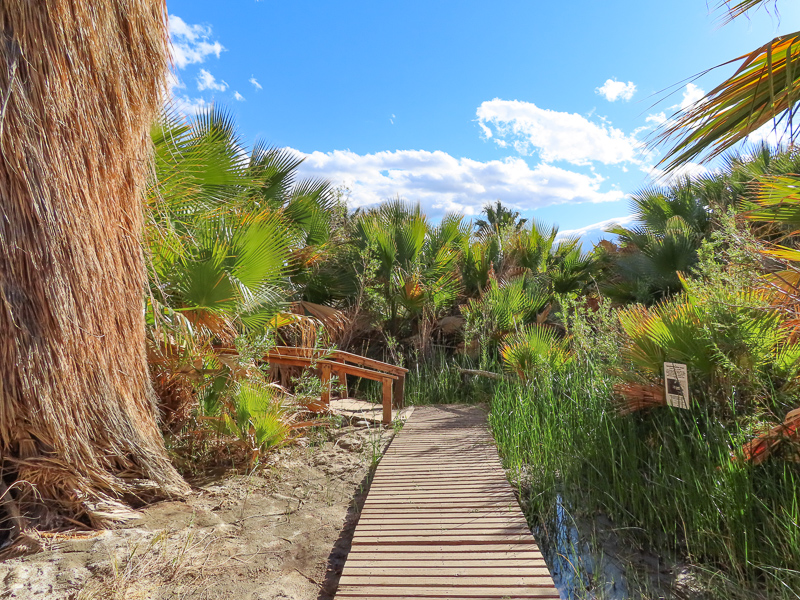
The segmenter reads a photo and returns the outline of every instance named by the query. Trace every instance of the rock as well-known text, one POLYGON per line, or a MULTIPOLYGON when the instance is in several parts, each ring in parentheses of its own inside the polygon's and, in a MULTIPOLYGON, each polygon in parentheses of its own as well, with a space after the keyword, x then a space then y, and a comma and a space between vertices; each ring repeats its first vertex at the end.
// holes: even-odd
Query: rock
POLYGON ((348 451, 355 452, 360 451, 363 446, 363 442, 357 438, 351 437, 343 437, 338 442, 338 446, 343 449, 348 451))

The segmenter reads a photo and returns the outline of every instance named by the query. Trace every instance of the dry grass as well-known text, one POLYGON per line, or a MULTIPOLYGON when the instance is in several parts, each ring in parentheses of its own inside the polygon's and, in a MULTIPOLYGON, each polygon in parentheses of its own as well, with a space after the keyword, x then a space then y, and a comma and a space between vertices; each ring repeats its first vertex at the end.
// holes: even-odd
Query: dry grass
POLYGON ((91 511, 91 506, 144 487, 131 484, 140 478, 154 482, 163 493, 180 494, 188 488, 167 460, 157 424, 153 393, 147 371, 142 295, 146 280, 141 245, 142 215, 141 190, 149 162, 149 128, 163 97, 168 60, 164 3, 160 0, 115 0, 96 4, 74 0, 8 0, 0 4, 3 65, 0 69, 0 322, 0 443, 3 472, 32 483, 44 504, 31 494, 19 494, 15 501, 57 509, 28 512, 26 516, 46 524, 55 511, 91 511))
POLYGON ((184 593, 197 592, 210 583, 206 571, 217 569, 219 565, 209 565, 209 547, 216 538, 210 534, 198 534, 190 529, 178 532, 161 531, 151 538, 128 546, 127 551, 123 556, 111 556, 106 571, 88 582, 86 586, 75 596, 75 600, 143 600, 153 598, 163 586, 173 584, 184 593))

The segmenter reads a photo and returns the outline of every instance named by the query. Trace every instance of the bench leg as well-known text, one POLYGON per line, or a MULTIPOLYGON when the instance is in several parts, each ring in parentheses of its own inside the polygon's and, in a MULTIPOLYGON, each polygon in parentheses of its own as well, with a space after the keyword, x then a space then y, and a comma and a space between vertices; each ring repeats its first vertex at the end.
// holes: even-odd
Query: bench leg
POLYGON ((392 420, 392 380, 388 378, 382 379, 382 398, 383 416, 382 421, 384 425, 389 425, 392 420))
POLYGON ((394 391, 394 406, 399 410, 404 408, 404 375, 400 375, 393 383, 394 391))

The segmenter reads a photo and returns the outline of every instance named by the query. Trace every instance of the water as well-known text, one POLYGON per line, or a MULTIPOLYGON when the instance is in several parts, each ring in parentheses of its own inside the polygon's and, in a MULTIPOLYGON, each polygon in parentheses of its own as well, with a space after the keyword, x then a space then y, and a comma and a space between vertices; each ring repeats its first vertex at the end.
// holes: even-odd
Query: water
POLYGON ((623 561, 607 552, 598 541, 588 523, 578 522, 572 518, 562 495, 558 493, 552 517, 542 526, 536 526, 532 529, 550 569, 556 586, 563 600, 639 600, 641 596, 630 592, 623 561))

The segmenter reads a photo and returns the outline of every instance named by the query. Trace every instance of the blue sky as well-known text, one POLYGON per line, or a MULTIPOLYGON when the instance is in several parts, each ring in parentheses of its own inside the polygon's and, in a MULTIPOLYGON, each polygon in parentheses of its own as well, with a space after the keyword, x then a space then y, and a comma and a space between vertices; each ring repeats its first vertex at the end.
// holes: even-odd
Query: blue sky
MULTIPOLYGON (((756 48, 776 35, 800 29, 800 5, 785 1, 769 8, 721 28, 715 0, 569 2, 432 0, 311 2, 167 0, 176 74, 172 93, 186 114, 212 102, 232 110, 248 145, 259 139, 307 155, 302 174, 349 186, 352 206, 368 205, 396 195, 419 202, 433 219, 449 211, 477 215, 485 203, 498 199, 524 214, 595 240, 606 222, 627 220, 630 211, 627 195, 650 183, 659 154, 643 153, 641 144, 656 125, 680 106, 695 101, 731 70, 719 70, 687 87, 685 78, 756 48), (665 87, 675 91, 665 100, 665 87)), ((701 172, 704 167, 692 164, 691 172, 701 172)))

